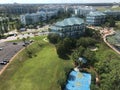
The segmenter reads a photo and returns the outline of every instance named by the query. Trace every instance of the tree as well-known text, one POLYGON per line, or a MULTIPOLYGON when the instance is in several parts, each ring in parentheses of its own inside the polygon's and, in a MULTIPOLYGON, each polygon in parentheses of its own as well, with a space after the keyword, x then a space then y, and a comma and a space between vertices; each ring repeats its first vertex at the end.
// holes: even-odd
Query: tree
POLYGON ((86 28, 85 31, 85 36, 90 37, 92 37, 94 33, 94 30, 89 28, 86 28))
POLYGON ((79 48, 80 45, 87 48, 89 46, 93 46, 98 42, 94 39, 89 37, 81 37, 79 40, 78 39, 76 44, 79 48))
POLYGON ((109 23, 109 27, 114 27, 115 25, 115 20, 112 16, 108 16, 110 17, 107 17, 107 22, 109 23))
POLYGON ((70 53, 71 49, 75 48, 75 44, 76 44, 74 39, 72 39, 67 37, 65 38, 64 38, 62 42, 63 42, 64 47, 66 48, 66 52, 69 53, 70 53))
POLYGON ((72 54, 72 58, 75 62, 77 60, 78 62, 78 58, 83 56, 83 54, 85 50, 85 48, 81 46, 79 48, 75 50, 72 54))
POLYGON ((85 50, 85 48, 81 46, 73 52, 71 56, 72 56, 73 61, 74 59, 75 64, 80 65, 78 66, 82 66, 83 63, 81 63, 83 62, 78 60, 80 56, 81 57, 82 57, 85 50))
POLYGON ((115 26, 115 20, 111 17, 109 21, 110 25, 108 26, 113 27, 115 26))
POLYGON ((26 39, 27 38, 22 38, 22 39, 25 45, 26 39))
POLYGON ((95 52, 90 51, 88 48, 84 51, 83 57, 84 57, 89 61, 87 63, 92 66, 93 66, 96 61, 95 52))
POLYGON ((20 20, 17 19, 14 24, 14 25, 18 32, 20 29, 21 28, 26 27, 22 24, 21 24, 20 20))
POLYGON ((1 20, 0 25, 0 33, 2 37, 4 35, 4 31, 3 22, 1 20))
POLYGON ((55 44, 57 44, 60 39, 61 39, 59 35, 60 34, 50 33, 47 37, 50 42, 50 43, 55 44))
POLYGON ((63 43, 61 42, 60 42, 56 45, 56 49, 57 53, 60 58, 65 58, 66 56, 66 52, 67 54, 66 48, 65 48, 63 43))
MULTIPOLYGON (((117 60, 111 60, 108 65, 107 67, 109 67, 109 70, 105 73, 101 73, 101 87, 99 87, 103 90, 120 90, 119 81, 120 83, 120 73, 119 75, 120 71, 120 68, 119 70, 120 66, 120 62, 117 60)), ((105 65, 103 69, 107 68, 106 67, 105 65)))

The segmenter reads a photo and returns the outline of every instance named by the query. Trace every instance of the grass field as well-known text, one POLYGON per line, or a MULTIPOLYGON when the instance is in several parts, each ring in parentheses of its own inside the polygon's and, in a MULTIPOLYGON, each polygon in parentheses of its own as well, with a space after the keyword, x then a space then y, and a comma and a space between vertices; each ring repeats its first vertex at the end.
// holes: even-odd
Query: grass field
POLYGON ((120 21, 117 21, 116 23, 116 27, 113 29, 118 30, 120 31, 120 21))
POLYGON ((18 55, 12 62, 5 71, 0 77, 0 90, 61 90, 61 88, 58 82, 63 82, 66 80, 65 69, 67 68, 71 68, 73 67, 72 62, 72 60, 63 60, 59 58, 58 57, 56 53, 55 47, 52 45, 48 43, 43 41, 43 37, 38 37, 34 39, 36 40, 36 42, 32 44, 32 45, 28 47, 29 50, 34 51, 33 54, 32 58, 28 58, 25 50, 18 55))
POLYGON ((99 45, 98 43, 98 47, 99 47, 97 52, 96 50, 96 56, 97 60, 104 60, 108 59, 109 61, 109 58, 117 60, 119 60, 120 58, 119 54, 118 54, 109 47, 104 43, 100 43, 99 45))

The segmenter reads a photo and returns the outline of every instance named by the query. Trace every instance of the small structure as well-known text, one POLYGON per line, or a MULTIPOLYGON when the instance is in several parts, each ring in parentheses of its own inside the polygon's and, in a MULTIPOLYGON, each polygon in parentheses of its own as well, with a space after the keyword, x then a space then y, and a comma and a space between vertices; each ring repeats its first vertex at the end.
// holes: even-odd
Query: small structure
POLYGON ((65 90, 90 90, 91 79, 91 75, 88 73, 84 73, 77 71, 72 71, 69 76, 68 81, 66 85, 65 90))
POLYGON ((81 57, 79 57, 78 61, 79 61, 85 64, 86 62, 87 64, 87 60, 85 58, 81 57))
POLYGON ((89 47, 90 49, 90 51, 97 51, 98 49, 99 48, 94 46, 92 47, 93 46, 89 47))

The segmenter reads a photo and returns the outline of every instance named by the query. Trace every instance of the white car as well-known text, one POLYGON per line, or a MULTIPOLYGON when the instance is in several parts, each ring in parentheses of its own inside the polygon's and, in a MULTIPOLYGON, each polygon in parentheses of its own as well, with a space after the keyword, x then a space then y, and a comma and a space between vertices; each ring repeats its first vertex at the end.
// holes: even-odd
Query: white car
POLYGON ((0 48, 0 51, 4 49, 2 48, 0 48))

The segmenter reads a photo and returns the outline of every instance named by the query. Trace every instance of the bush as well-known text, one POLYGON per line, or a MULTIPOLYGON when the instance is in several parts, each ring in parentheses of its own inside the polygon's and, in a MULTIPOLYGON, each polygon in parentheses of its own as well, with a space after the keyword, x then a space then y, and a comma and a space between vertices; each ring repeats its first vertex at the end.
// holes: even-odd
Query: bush
POLYGON ((82 37, 78 40, 77 41, 76 45, 77 47, 82 46, 86 48, 89 46, 96 46, 94 45, 98 42, 94 39, 89 37, 82 37))

